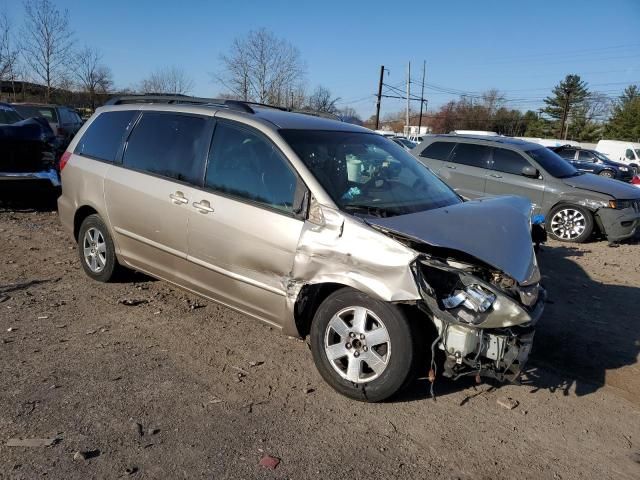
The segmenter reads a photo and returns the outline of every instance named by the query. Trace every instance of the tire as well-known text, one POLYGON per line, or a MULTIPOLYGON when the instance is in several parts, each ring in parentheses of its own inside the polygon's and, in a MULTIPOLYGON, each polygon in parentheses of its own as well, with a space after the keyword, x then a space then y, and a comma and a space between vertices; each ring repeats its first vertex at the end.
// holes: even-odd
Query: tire
POLYGON ((609 178, 615 178, 615 172, 614 172, 610 170, 603 170, 597 175, 609 178))
POLYGON ((91 278, 100 282, 108 282, 113 278, 119 266, 116 258, 114 244, 110 234, 106 226, 98 214, 92 214, 85 218, 80 227, 77 240, 79 256, 82 266, 86 274, 91 278))
POLYGON ((397 393, 412 380, 416 353, 413 335, 407 318, 398 306, 374 299, 358 291, 345 287, 328 296, 315 313, 310 332, 311 349, 315 365, 326 382, 339 393, 348 397, 362 401, 377 402, 385 400, 397 393))
POLYGON ((570 205, 557 205, 549 213, 549 221, 546 223, 547 231, 552 238, 560 241, 574 243, 583 243, 591 236, 594 226, 594 220, 590 211, 582 206, 570 205))

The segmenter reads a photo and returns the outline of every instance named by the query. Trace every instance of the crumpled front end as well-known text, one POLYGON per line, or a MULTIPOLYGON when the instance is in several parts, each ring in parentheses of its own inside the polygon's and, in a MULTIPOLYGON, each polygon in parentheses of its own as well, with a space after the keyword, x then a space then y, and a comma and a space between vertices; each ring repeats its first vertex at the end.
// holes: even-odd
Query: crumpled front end
POLYGON ((431 318, 439 334, 431 349, 436 347, 445 353, 444 375, 456 379, 462 376, 475 375, 494 378, 500 381, 515 382, 522 371, 528 359, 534 336, 534 327, 543 312, 546 292, 539 284, 539 273, 536 265, 529 280, 520 284, 503 273, 484 266, 447 259, 439 259, 427 254, 417 260, 414 269, 423 301, 422 307, 431 318))

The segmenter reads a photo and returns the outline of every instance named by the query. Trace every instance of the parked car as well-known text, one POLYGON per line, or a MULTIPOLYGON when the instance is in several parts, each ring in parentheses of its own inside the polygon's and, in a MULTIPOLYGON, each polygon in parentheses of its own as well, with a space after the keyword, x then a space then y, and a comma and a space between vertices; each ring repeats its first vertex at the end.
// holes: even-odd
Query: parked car
POLYGON ((23 180, 48 182, 55 187, 59 186, 59 178, 55 166, 55 160, 56 144, 53 132, 45 120, 33 118, 24 120, 10 104, 0 103, 0 182, 23 180))
POLYGON ((203 99, 141 96, 113 100, 114 105, 99 108, 74 139, 61 160, 62 194, 58 200, 60 220, 78 243, 80 263, 89 278, 108 282, 120 266, 142 271, 282 329, 286 335, 310 336, 313 359, 323 378, 340 393, 365 401, 385 400, 406 385, 417 366, 418 349, 440 348, 446 357, 443 374, 452 378, 477 374, 508 382, 517 378, 526 361, 532 343, 534 327, 544 308, 544 294, 530 236, 531 202, 515 197, 466 202, 406 151, 387 138, 354 125, 239 101, 203 99))
POLYGON ((506 137, 489 137, 450 135, 439 135, 413 149, 413 153, 460 194, 472 199, 492 195, 523 195, 534 203, 535 212, 545 216, 547 232, 554 238, 568 242, 585 242, 596 228, 603 232, 611 243, 632 237, 640 224, 640 191, 628 184, 607 178, 579 171, 569 163, 547 148, 540 145, 506 137))
POLYGON ((614 140, 600 140, 596 146, 596 150, 601 153, 602 153, 612 160, 623 163, 633 168, 636 173, 640 173, 640 143, 614 140))
POLYGON ((569 146, 563 146, 559 147, 548 147, 561 157, 568 161, 576 168, 581 171, 592 173, 602 176, 619 180, 629 183, 634 175, 633 169, 621 163, 612 161, 605 155, 595 150, 581 148, 569 146))
POLYGON ((14 103, 13 106, 24 118, 37 117, 41 117, 45 118, 64 149, 81 127, 83 122, 79 114, 73 109, 69 107, 49 104, 21 103, 14 103))
POLYGON ((406 150, 410 151, 418 145, 414 142, 404 137, 397 136, 395 137, 391 137, 391 140, 406 150))

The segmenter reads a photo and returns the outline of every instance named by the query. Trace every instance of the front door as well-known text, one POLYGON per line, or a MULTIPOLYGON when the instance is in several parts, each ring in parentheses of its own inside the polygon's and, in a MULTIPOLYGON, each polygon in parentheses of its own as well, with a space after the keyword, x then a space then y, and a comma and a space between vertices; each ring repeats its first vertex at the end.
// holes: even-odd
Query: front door
POLYGON ((491 172, 487 177, 486 188, 486 193, 492 195, 516 195, 528 198, 534 206, 535 213, 541 213, 542 204, 544 193, 544 183, 540 176, 533 178, 524 176, 522 172, 523 168, 527 166, 534 167, 521 154, 515 151, 503 148, 495 148, 492 151, 491 172))
POLYGON ((194 281, 193 288, 205 294, 214 296, 223 302, 246 313, 280 326, 284 318, 286 289, 303 223, 293 212, 297 189, 303 186, 283 155, 265 136, 250 128, 221 120, 217 122, 205 178, 204 189, 198 191, 189 209, 189 246, 188 255, 190 274, 194 281))

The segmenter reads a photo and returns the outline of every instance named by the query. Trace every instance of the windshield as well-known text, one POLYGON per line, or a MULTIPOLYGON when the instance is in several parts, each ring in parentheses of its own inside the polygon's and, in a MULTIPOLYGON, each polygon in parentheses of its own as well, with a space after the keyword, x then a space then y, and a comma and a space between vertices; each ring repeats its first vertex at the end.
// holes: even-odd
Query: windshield
POLYGON ((611 159, 604 154, 600 152, 593 150, 589 151, 594 154, 597 158, 606 162, 611 162, 611 159))
POLYGON ((411 149, 413 149, 417 144, 414 142, 404 138, 396 138, 395 141, 400 143, 405 146, 411 149))
POLYGON ((570 163, 558 155, 547 148, 541 147, 526 151, 526 153, 534 159, 547 173, 557 178, 565 178, 582 174, 570 163))
POLYGON ((357 214, 384 217, 407 214, 462 203, 460 197, 414 157, 392 141, 376 134, 345 132, 298 130, 280 130, 282 135, 340 209, 357 214))

